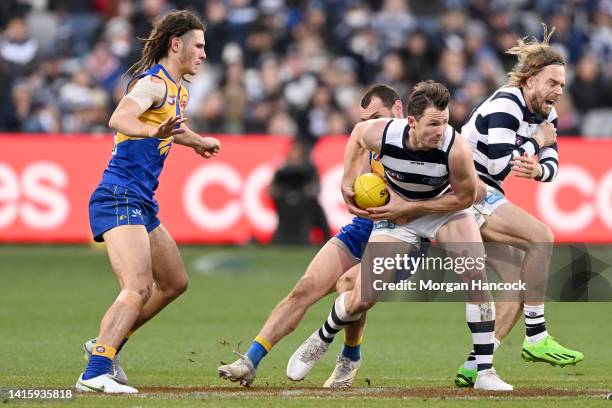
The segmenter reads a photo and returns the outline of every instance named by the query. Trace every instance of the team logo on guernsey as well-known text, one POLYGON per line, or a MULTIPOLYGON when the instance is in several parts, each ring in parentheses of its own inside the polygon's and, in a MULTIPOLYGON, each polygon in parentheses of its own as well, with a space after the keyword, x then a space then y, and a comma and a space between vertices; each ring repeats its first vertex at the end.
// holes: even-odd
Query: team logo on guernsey
POLYGON ((176 95, 169 95, 167 99, 167 103, 170 105, 174 105, 176 102, 176 95))

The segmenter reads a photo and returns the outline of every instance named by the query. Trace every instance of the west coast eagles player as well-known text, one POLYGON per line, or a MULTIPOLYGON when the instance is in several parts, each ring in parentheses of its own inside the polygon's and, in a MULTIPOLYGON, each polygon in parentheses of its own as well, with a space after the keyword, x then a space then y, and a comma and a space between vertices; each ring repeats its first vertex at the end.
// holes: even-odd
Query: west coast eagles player
POLYGON ((179 251, 173 239, 157 217, 158 207, 154 194, 164 162, 173 143, 190 147, 206 159, 215 156, 220 150, 219 141, 213 138, 202 138, 184 125, 183 113, 188 101, 188 93, 183 84, 184 76, 195 74, 206 57, 204 49, 204 26, 197 16, 187 11, 173 11, 156 22, 145 43, 142 58, 127 72, 134 76, 128 85, 128 92, 111 116, 109 126, 116 130, 113 154, 100 183, 91 196, 89 207, 91 227, 95 241, 105 241, 111 265, 121 287, 121 291, 102 319, 97 339, 84 345, 89 357, 88 365, 76 383, 76 389, 83 392, 136 393, 136 389, 125 385, 127 379, 117 360, 117 354, 131 333, 145 323, 186 290, 188 279, 179 251))

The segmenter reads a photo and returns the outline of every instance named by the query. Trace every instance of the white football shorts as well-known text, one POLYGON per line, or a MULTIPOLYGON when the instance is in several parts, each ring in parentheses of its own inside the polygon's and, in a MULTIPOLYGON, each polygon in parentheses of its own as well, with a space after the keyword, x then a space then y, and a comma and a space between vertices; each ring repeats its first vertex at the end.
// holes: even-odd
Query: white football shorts
POLYGON ((496 189, 492 187, 487 185, 486 196, 484 200, 471 206, 468 210, 474 215, 478 224, 479 228, 482 227, 485 222, 485 216, 490 215, 498 208, 509 201, 506 198, 501 192, 496 189))
POLYGON ((438 230, 449 221, 453 218, 464 213, 471 214, 473 213, 468 209, 457 211, 456 212, 436 214, 430 214, 422 216, 414 220, 407 224, 400 225, 392 223, 388 221, 375 221, 371 235, 386 235, 407 243, 419 245, 422 237, 428 238, 434 241, 438 230))

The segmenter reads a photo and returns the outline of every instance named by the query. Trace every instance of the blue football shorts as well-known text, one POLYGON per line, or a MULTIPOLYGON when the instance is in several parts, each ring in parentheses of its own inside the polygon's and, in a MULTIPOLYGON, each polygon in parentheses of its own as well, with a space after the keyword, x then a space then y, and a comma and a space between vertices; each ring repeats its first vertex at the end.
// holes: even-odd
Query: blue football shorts
MULTIPOLYGON (((340 230, 335 237, 339 239, 349 250, 352 255, 357 259, 361 259, 373 228, 373 223, 371 220, 359 217, 354 217, 350 223, 340 228, 340 230)), ((426 238, 422 238, 420 241, 419 249, 410 255, 413 256, 420 256, 420 254, 426 255, 430 245, 430 241, 426 238)))
POLYGON ((373 223, 371 220, 359 217, 354 217, 350 223, 340 228, 340 230, 335 237, 342 241, 353 256, 357 259, 361 259, 363 252, 368 241, 373 227, 373 223))
POLYGON ((100 184, 93 193, 90 199, 89 209, 90 226, 95 242, 103 242, 103 233, 115 227, 123 225, 144 225, 147 231, 150 232, 160 225, 160 221, 157 216, 158 210, 157 203, 153 200, 144 199, 144 198, 128 187, 110 184, 100 184))

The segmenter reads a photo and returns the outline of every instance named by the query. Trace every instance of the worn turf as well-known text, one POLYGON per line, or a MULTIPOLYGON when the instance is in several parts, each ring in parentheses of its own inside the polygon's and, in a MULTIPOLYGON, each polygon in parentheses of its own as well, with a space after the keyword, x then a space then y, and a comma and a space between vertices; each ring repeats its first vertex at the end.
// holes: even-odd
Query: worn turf
MULTIPOLYGON (((288 291, 306 267, 317 248, 242 247, 238 248, 184 247, 183 252, 191 283, 187 293, 134 335, 120 354, 131 384, 143 391, 137 396, 78 395, 68 406, 190 406, 202 404, 216 406, 369 406, 382 402, 387 406, 484 406, 494 403, 499 406, 540 406, 544 403, 559 407, 611 405, 602 397, 612 386, 610 303, 549 303, 546 310, 548 330, 563 344, 584 352, 586 360, 574 367, 556 368, 543 364, 527 364, 520 357, 523 330, 521 321, 495 355, 495 364, 500 375, 515 386, 516 392, 500 395, 452 388, 455 369, 470 350, 470 334, 464 322, 464 306, 460 303, 386 303, 377 305, 369 314, 363 350, 363 363, 353 390, 338 393, 319 388, 332 370, 336 354, 341 345, 341 334, 325 358, 302 383, 294 384, 285 378, 285 364, 293 351, 324 319, 333 301, 332 296, 323 300, 308 312, 301 326, 283 341, 261 362, 253 388, 245 389, 217 378, 216 367, 235 358, 232 351, 238 347, 244 351, 272 308, 288 291)), ((0 248, 0 284, 3 289, 0 299, 0 387, 37 388, 70 388, 85 366, 79 346, 97 333, 100 317, 119 291, 102 250, 83 246, 5 246, 0 248)))

